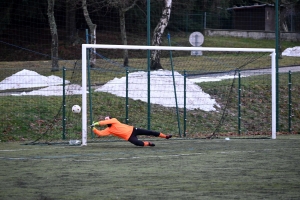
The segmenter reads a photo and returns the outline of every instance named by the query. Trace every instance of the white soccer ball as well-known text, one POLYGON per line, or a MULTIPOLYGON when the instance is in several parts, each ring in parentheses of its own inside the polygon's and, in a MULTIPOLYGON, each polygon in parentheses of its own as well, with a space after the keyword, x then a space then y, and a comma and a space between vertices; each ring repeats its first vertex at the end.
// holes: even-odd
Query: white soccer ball
POLYGON ((80 113, 81 111, 81 107, 78 105, 73 105, 72 110, 73 113, 80 113))

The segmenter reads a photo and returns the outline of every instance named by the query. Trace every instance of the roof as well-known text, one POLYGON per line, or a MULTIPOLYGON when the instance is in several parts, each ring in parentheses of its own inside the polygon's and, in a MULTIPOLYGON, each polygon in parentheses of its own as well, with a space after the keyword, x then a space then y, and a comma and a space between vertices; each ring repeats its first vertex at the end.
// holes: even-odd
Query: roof
POLYGON ((235 6, 231 8, 227 8, 227 10, 237 10, 246 9, 257 8, 271 6, 269 7, 274 7, 274 5, 272 4, 263 4, 259 5, 257 4, 253 4, 255 5, 247 6, 238 6, 240 7, 236 6, 235 6))

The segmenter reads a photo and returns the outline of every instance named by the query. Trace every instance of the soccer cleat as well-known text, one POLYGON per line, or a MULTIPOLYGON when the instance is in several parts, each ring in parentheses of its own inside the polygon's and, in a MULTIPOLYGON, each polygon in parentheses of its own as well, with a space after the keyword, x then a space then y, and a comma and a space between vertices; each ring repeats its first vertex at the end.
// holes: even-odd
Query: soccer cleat
POLYGON ((150 141, 148 145, 151 146, 155 146, 155 144, 151 142, 150 141))
POLYGON ((172 135, 166 135, 166 139, 168 139, 172 138, 172 135))

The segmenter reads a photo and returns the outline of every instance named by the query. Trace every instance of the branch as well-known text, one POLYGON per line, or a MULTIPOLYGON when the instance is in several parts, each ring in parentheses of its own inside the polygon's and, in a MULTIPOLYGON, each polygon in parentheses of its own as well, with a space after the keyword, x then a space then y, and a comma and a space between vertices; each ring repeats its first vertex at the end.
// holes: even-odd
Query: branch
POLYGON ((122 10, 123 12, 127 12, 129 10, 134 7, 137 1, 138 0, 134 0, 134 1, 131 6, 127 7, 128 8, 123 8, 122 10))

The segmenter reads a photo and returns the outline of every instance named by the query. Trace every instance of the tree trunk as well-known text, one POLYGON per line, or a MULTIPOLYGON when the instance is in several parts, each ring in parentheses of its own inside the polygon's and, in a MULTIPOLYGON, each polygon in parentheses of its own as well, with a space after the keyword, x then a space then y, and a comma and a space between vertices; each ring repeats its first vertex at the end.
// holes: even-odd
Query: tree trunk
POLYGON ((57 28, 54 15, 54 8, 55 0, 48 0, 48 12, 47 12, 50 29, 52 39, 51 42, 51 51, 52 67, 51 71, 59 71, 58 58, 58 37, 57 28))
MULTIPOLYGON (((123 45, 127 45, 127 37, 126 30, 125 13, 136 5, 137 0, 132 0, 134 1, 118 1, 114 2, 110 1, 110 5, 111 5, 114 7, 118 8, 119 12, 120 27, 121 33, 121 37, 123 45)), ((124 49, 123 54, 123 65, 124 67, 128 66, 129 61, 128 50, 126 49, 124 49)))
POLYGON ((281 41, 281 16, 280 18, 281 14, 281 10, 280 7, 281 3, 280 0, 278 0, 278 27, 279 25, 278 30, 278 55, 279 53, 278 58, 280 59, 282 58, 282 54, 281 41))
POLYGON ((71 44, 76 44, 78 39, 78 36, 76 26, 76 4, 70 0, 66 0, 66 40, 71 44))
MULTIPOLYGON (((154 33, 152 41, 152 46, 160 46, 162 41, 162 36, 166 27, 167 27, 170 17, 171 12, 172 0, 165 0, 165 6, 163 11, 162 16, 154 31, 154 33)), ((150 69, 153 70, 163 69, 163 68, 160 63, 160 54, 161 52, 157 50, 153 50, 151 53, 151 64, 150 69)))
MULTIPOLYGON (((136 5, 136 2, 139 0, 125 0, 127 1, 121 0, 107 0, 106 3, 111 7, 117 8, 119 11, 120 28, 121 32, 121 37, 123 45, 127 45, 127 39, 125 21, 125 13, 136 5)), ((123 65, 124 67, 128 66, 129 61, 128 56, 128 50, 126 49, 124 49, 123 54, 123 65)))
MULTIPOLYGON (((96 44, 96 31, 97 25, 93 23, 89 15, 87 8, 86 0, 82 0, 82 4, 83 12, 84 16, 89 28, 91 36, 91 44, 96 44)), ((96 62, 96 49, 94 48, 92 48, 92 52, 90 54, 90 66, 93 67, 95 66, 96 62)))
MULTIPOLYGON (((122 43, 123 45, 127 45, 127 37, 126 33, 125 18, 125 11, 121 8, 119 8, 120 27, 121 33, 122 43)), ((128 50, 126 49, 124 49, 123 56, 123 62, 124 60, 123 65, 124 67, 128 66, 128 61, 129 63, 128 56, 128 50)))

